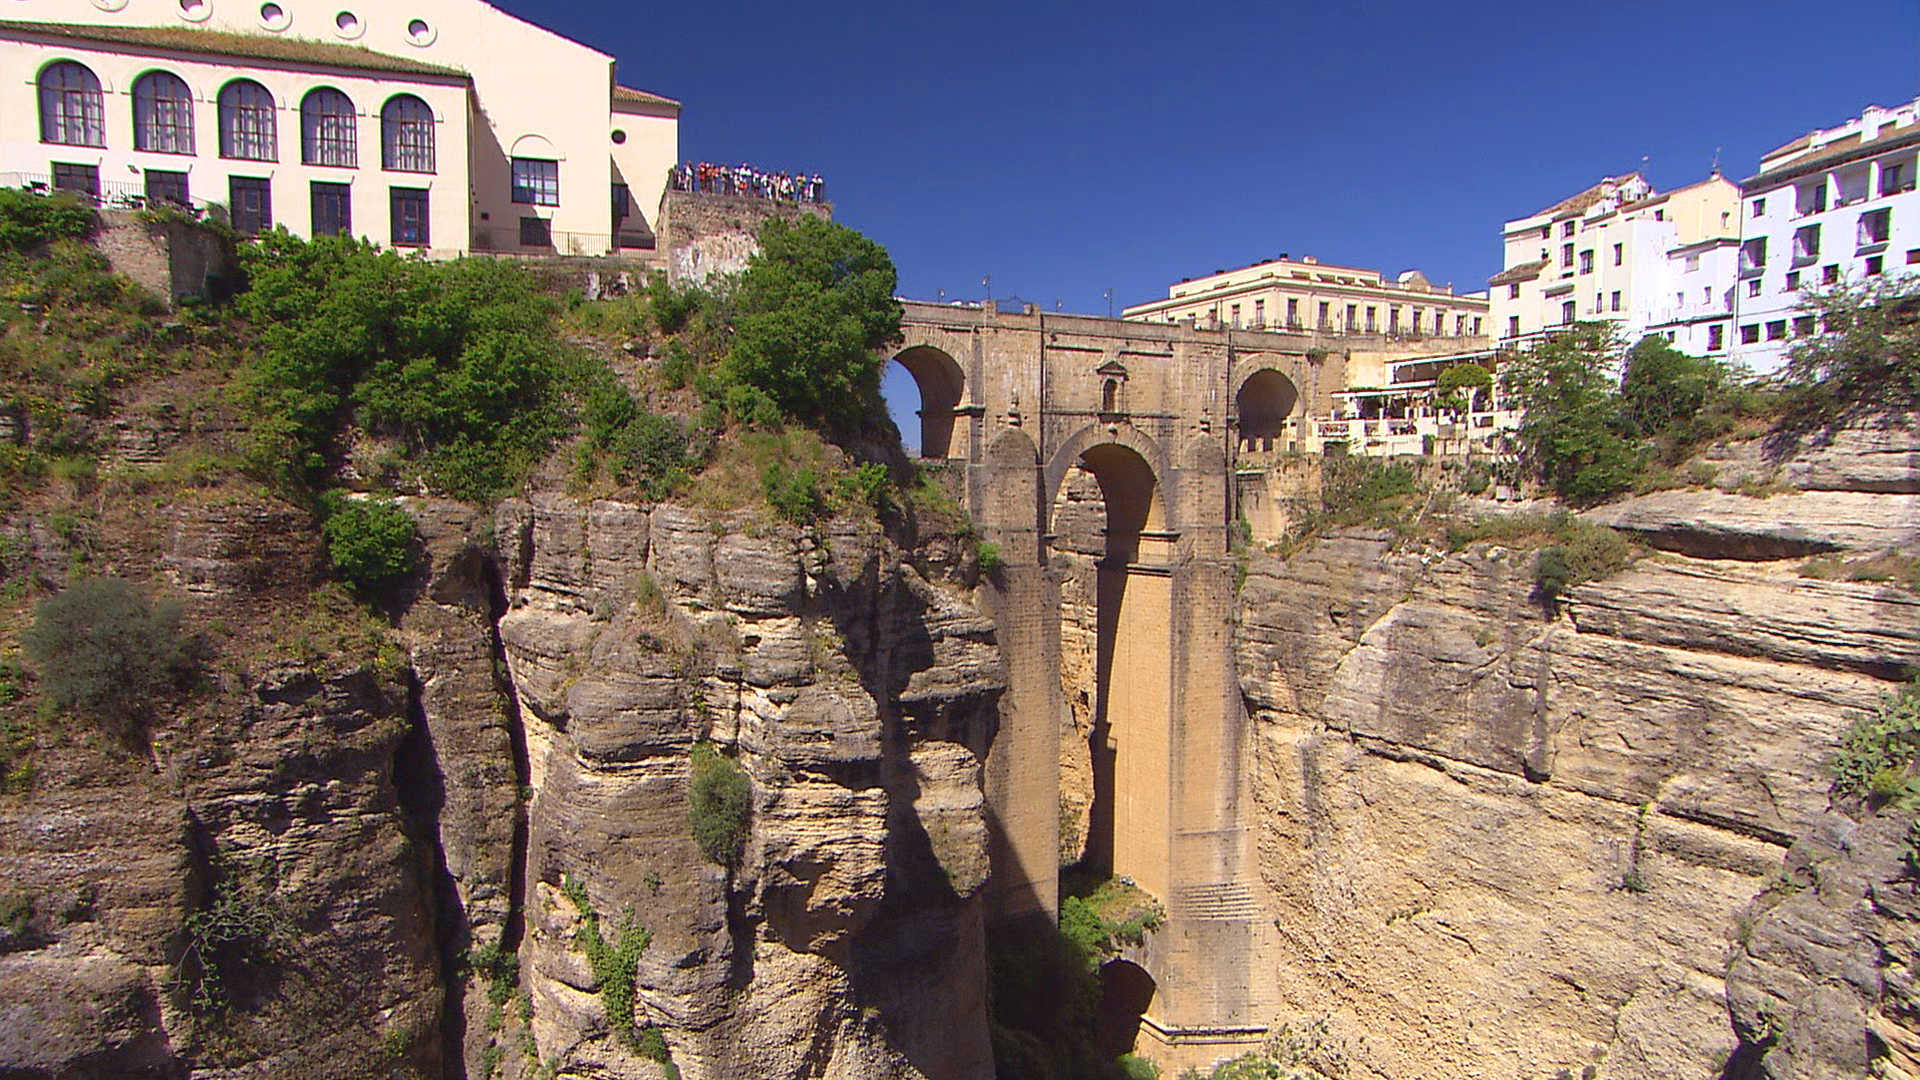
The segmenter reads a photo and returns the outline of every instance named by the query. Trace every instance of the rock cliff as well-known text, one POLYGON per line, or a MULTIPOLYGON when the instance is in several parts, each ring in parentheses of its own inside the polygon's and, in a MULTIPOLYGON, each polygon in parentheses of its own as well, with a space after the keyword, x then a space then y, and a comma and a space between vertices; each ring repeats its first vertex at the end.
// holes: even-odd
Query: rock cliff
POLYGON ((1860 558, 1920 544, 1920 437, 1901 426, 1850 431, 1781 459, 1744 445, 1723 452, 1724 483, 1764 474, 1763 498, 1712 490, 1654 493, 1590 515, 1640 537, 1653 551, 1621 574, 1577 587, 1556 604, 1535 595, 1532 552, 1482 545, 1451 553, 1405 551, 1390 535, 1345 531, 1287 558, 1255 557, 1240 601, 1239 672, 1255 728, 1262 869, 1284 948, 1270 970, 1291 1013, 1327 1019, 1352 1076, 1669 1076, 1860 1076, 1871 1038, 1912 1050, 1914 1021, 1887 988, 1911 980, 1913 897, 1881 824, 1858 825, 1829 811, 1827 762, 1842 731, 1920 659, 1920 596, 1888 584, 1805 576, 1805 556, 1860 558), (1783 903, 1755 902, 1789 865, 1834 867, 1783 903))

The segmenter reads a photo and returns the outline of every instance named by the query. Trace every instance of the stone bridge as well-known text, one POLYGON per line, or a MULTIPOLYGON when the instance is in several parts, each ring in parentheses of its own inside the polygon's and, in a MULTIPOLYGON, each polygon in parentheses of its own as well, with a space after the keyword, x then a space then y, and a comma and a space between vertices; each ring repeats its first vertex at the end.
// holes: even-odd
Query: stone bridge
POLYGON ((1090 317, 909 302, 897 360, 921 389, 921 454, 964 474, 965 499, 982 541, 998 545, 1005 564, 988 596, 1012 677, 1001 728, 986 767, 994 847, 990 905, 999 920, 1057 915, 1059 867, 1075 861, 1128 877, 1164 903, 1169 918, 1144 946, 1111 965, 1141 1009, 1138 1049, 1172 1072, 1227 1057, 1264 1038, 1272 1004, 1249 963, 1275 929, 1263 916, 1248 805, 1248 726, 1234 667, 1232 621, 1237 576, 1228 538, 1242 501, 1234 480, 1298 446, 1308 412, 1324 413, 1345 381, 1347 353, 1307 336, 1131 322, 1090 317))

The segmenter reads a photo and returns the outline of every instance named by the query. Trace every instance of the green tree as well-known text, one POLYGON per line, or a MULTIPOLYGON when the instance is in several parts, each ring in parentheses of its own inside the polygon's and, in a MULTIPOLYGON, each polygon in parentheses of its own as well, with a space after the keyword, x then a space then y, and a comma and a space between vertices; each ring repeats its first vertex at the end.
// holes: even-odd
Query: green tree
POLYGON ((26 655, 33 663, 48 698, 58 707, 77 710, 118 738, 135 736, 152 698, 190 677, 197 656, 194 639, 182 631, 182 609, 173 601, 154 603, 123 578, 107 576, 81 579, 37 605, 34 622, 20 635, 26 655))
POLYGON ((60 192, 48 197, 20 189, 0 189, 0 251, 27 252, 60 239, 83 239, 94 230, 96 218, 93 209, 71 194, 60 192))
POLYGON ((1458 412, 1466 412, 1471 406, 1475 392, 1492 387, 1493 383, 1492 375, 1485 367, 1469 362, 1451 366, 1441 372, 1436 385, 1436 401, 1442 407, 1458 412))
POLYGON ((1910 277, 1878 277, 1863 285, 1835 287, 1803 298, 1802 310, 1817 320, 1822 332, 1796 341, 1780 377, 1785 385, 1786 421, 1799 425, 1834 423, 1860 413, 1920 410, 1920 279, 1910 277))
POLYGON ((751 784, 745 770, 734 760, 724 755, 710 742, 695 743, 691 755, 691 779, 689 821, 697 845, 711 861, 730 868, 738 865, 747 835, 751 806, 751 784))
POLYGON ((885 249, 853 230, 809 215, 792 223, 770 219, 759 232, 761 251, 751 259, 735 290, 735 333, 723 368, 729 381, 762 393, 788 415, 805 422, 850 427, 881 413, 879 404, 880 348, 899 339, 902 307, 894 298, 898 275, 885 249))
POLYGON ((1635 434, 1655 441, 1663 458, 1675 462, 1701 442, 1728 433, 1738 415, 1753 408, 1752 394, 1738 383, 1725 363, 1715 358, 1695 358, 1677 350, 1658 336, 1648 336, 1628 351, 1621 389, 1624 425, 1635 434))
POLYGON ((1526 459, 1558 494, 1576 504, 1590 505, 1631 489, 1646 461, 1643 447, 1624 433, 1628 424, 1610 372, 1617 363, 1617 349, 1609 328, 1603 324, 1583 324, 1543 342, 1501 370, 1502 393, 1524 413, 1515 435, 1526 459))

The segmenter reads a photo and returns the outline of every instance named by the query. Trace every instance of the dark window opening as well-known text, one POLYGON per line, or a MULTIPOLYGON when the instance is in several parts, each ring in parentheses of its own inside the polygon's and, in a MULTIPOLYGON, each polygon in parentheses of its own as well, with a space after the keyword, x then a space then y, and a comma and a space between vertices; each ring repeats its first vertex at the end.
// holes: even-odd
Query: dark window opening
POLYGON ((392 243, 396 246, 430 247, 429 194, 423 189, 394 188, 391 193, 392 243))
POLYGON ((103 96, 99 80, 89 68, 70 60, 48 65, 39 77, 41 141, 53 144, 105 147, 103 96))
POLYGON ((53 186, 57 190, 82 194, 93 200, 98 200, 101 188, 100 174, 97 166, 89 165, 54 163, 53 168, 53 186))
POLYGON ((312 232, 314 236, 351 235, 351 186, 346 184, 315 181, 311 186, 312 220, 312 232))
POLYGON ((185 82, 168 72, 154 71, 146 74, 136 81, 133 87, 136 149, 142 151, 190 155, 195 153, 192 95, 185 82))
POLYGON ((357 167, 357 118, 352 101, 341 91, 330 88, 319 88, 309 93, 302 103, 302 161, 308 165, 352 168, 357 167))
POLYGON ((514 203, 543 206, 559 206, 558 161, 514 157, 512 161, 511 198, 514 203))
POLYGON ((433 173, 436 169, 434 120, 430 107, 420 98, 410 95, 399 95, 390 100, 382 110, 383 167, 389 171, 433 173))
POLYGON ((175 171, 147 170, 145 174, 145 195, 151 205, 170 205, 184 208, 191 206, 188 173, 175 171))
POLYGON ((236 80, 225 85, 219 94, 220 152, 223 158, 243 160, 277 161, 277 133, 274 101, 270 93, 258 83, 248 80, 236 80))
POLYGON ((232 227, 243 235, 256 235, 272 228, 273 224, 270 181, 263 178, 232 177, 230 181, 230 211, 232 227))
POLYGON ((522 247, 552 248, 551 224, 549 220, 536 217, 521 217, 519 241, 522 247))

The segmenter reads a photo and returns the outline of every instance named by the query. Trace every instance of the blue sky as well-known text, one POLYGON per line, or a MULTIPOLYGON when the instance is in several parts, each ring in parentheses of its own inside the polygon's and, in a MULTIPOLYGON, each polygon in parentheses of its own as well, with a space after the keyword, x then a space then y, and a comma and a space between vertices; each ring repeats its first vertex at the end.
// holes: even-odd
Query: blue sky
POLYGON ((885 244, 899 268, 903 295, 978 299, 990 273, 995 295, 1094 313, 1159 296, 1170 282, 1291 252, 1395 273, 1413 266, 1469 292, 1500 268, 1499 226, 1610 174, 1641 167, 1661 190, 1704 178, 1716 153, 1734 180, 1753 173, 1759 154, 1813 127, 1835 124, 1868 103, 1894 104, 1920 95, 1920 5, 1912 1, 1442 4, 1393 0, 1322 3, 911 3, 493 0, 500 6, 620 57, 621 81, 683 99, 682 156, 821 171, 841 220, 885 244))

